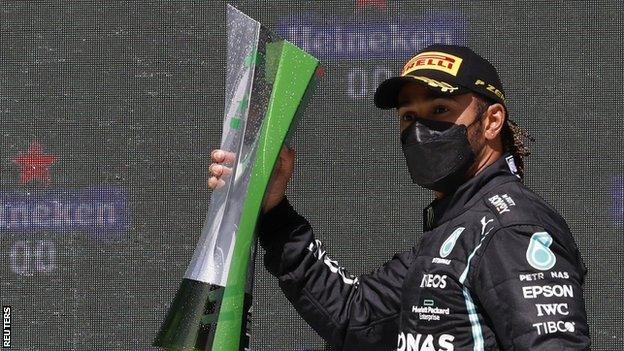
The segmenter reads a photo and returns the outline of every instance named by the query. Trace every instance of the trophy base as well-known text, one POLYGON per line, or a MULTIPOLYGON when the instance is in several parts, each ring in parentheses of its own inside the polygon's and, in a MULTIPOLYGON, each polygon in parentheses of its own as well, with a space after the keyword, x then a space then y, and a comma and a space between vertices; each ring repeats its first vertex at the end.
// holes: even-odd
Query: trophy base
MULTIPOLYGON (((176 295, 158 334, 152 345, 168 350, 183 351, 204 351, 212 349, 216 328, 223 297, 224 287, 184 278, 181 283, 176 295)), ((244 308, 247 313, 247 318, 243 318, 240 342, 240 351, 248 349, 249 341, 249 334, 247 330, 248 322, 250 317, 251 295, 246 293, 244 300, 244 308)))

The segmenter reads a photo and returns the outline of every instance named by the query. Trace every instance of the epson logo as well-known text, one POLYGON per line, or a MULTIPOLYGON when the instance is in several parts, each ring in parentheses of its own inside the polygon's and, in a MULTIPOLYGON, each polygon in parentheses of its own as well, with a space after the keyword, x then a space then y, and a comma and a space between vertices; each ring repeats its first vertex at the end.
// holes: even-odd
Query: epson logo
POLYGON ((414 335, 410 333, 405 333, 401 332, 398 336, 398 340, 397 351, 454 351, 454 346, 452 343, 455 338, 453 335, 447 334, 441 334, 436 341, 433 335, 427 334, 426 335, 420 334, 414 335))
POLYGON ((545 286, 526 286, 522 288, 524 299, 534 299, 542 296, 547 298, 552 297, 574 297, 572 285, 555 285, 551 286, 547 285, 545 286))

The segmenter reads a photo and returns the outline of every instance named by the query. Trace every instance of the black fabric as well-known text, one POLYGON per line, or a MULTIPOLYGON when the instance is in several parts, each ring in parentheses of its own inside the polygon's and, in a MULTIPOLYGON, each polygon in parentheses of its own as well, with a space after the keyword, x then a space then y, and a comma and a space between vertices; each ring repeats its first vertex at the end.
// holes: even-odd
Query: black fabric
POLYGON ((427 121, 423 119, 418 119, 401 133, 402 148, 413 182, 425 188, 444 193, 448 193, 453 191, 466 180, 466 173, 475 161, 475 156, 467 136, 468 126, 457 124, 435 121, 427 121), (435 124, 451 125, 451 127, 441 131, 433 129, 425 124, 435 124))
POLYGON ((344 350, 580 350, 588 350, 590 342, 581 285, 586 271, 568 227, 562 217, 543 200, 523 185, 519 178, 509 170, 507 154, 459 188, 455 193, 430 206, 436 214, 430 231, 424 233, 419 246, 398 254, 377 270, 354 278, 328 256, 307 220, 296 212, 287 199, 265 214, 260 225, 260 243, 265 249, 265 264, 270 273, 278 278, 281 289, 303 318, 334 347, 344 350), (547 246, 535 238, 552 238, 547 246))

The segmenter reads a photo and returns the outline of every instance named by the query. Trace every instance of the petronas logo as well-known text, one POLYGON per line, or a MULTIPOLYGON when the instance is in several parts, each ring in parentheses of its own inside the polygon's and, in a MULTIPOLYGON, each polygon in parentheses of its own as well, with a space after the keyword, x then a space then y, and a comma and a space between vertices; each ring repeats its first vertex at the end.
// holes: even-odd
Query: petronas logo
POLYGON ((439 252, 440 257, 444 258, 448 256, 451 252, 454 247, 456 242, 460 235, 465 229, 464 227, 458 227, 458 228, 454 230, 452 234, 448 237, 442 245, 439 252))
POLYGON ((537 232, 532 235, 526 254, 526 257, 529 264, 536 269, 544 271, 551 269, 556 264, 556 257, 549 248, 553 240, 551 236, 546 232, 537 232))

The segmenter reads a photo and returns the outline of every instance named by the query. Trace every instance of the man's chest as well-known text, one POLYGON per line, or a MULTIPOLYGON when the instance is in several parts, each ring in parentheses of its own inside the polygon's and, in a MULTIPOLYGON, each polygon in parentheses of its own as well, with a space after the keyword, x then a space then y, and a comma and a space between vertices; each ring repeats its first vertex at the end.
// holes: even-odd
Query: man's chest
POLYGON ((401 332, 399 336, 399 347, 403 337, 406 347, 411 343, 420 347, 411 349, 455 350, 472 345, 471 331, 472 326, 471 319, 478 318, 469 290, 466 286, 472 263, 483 241, 494 227, 494 217, 484 212, 482 215, 464 216, 448 222, 423 235, 418 252, 410 268, 403 285, 401 303, 401 332))

